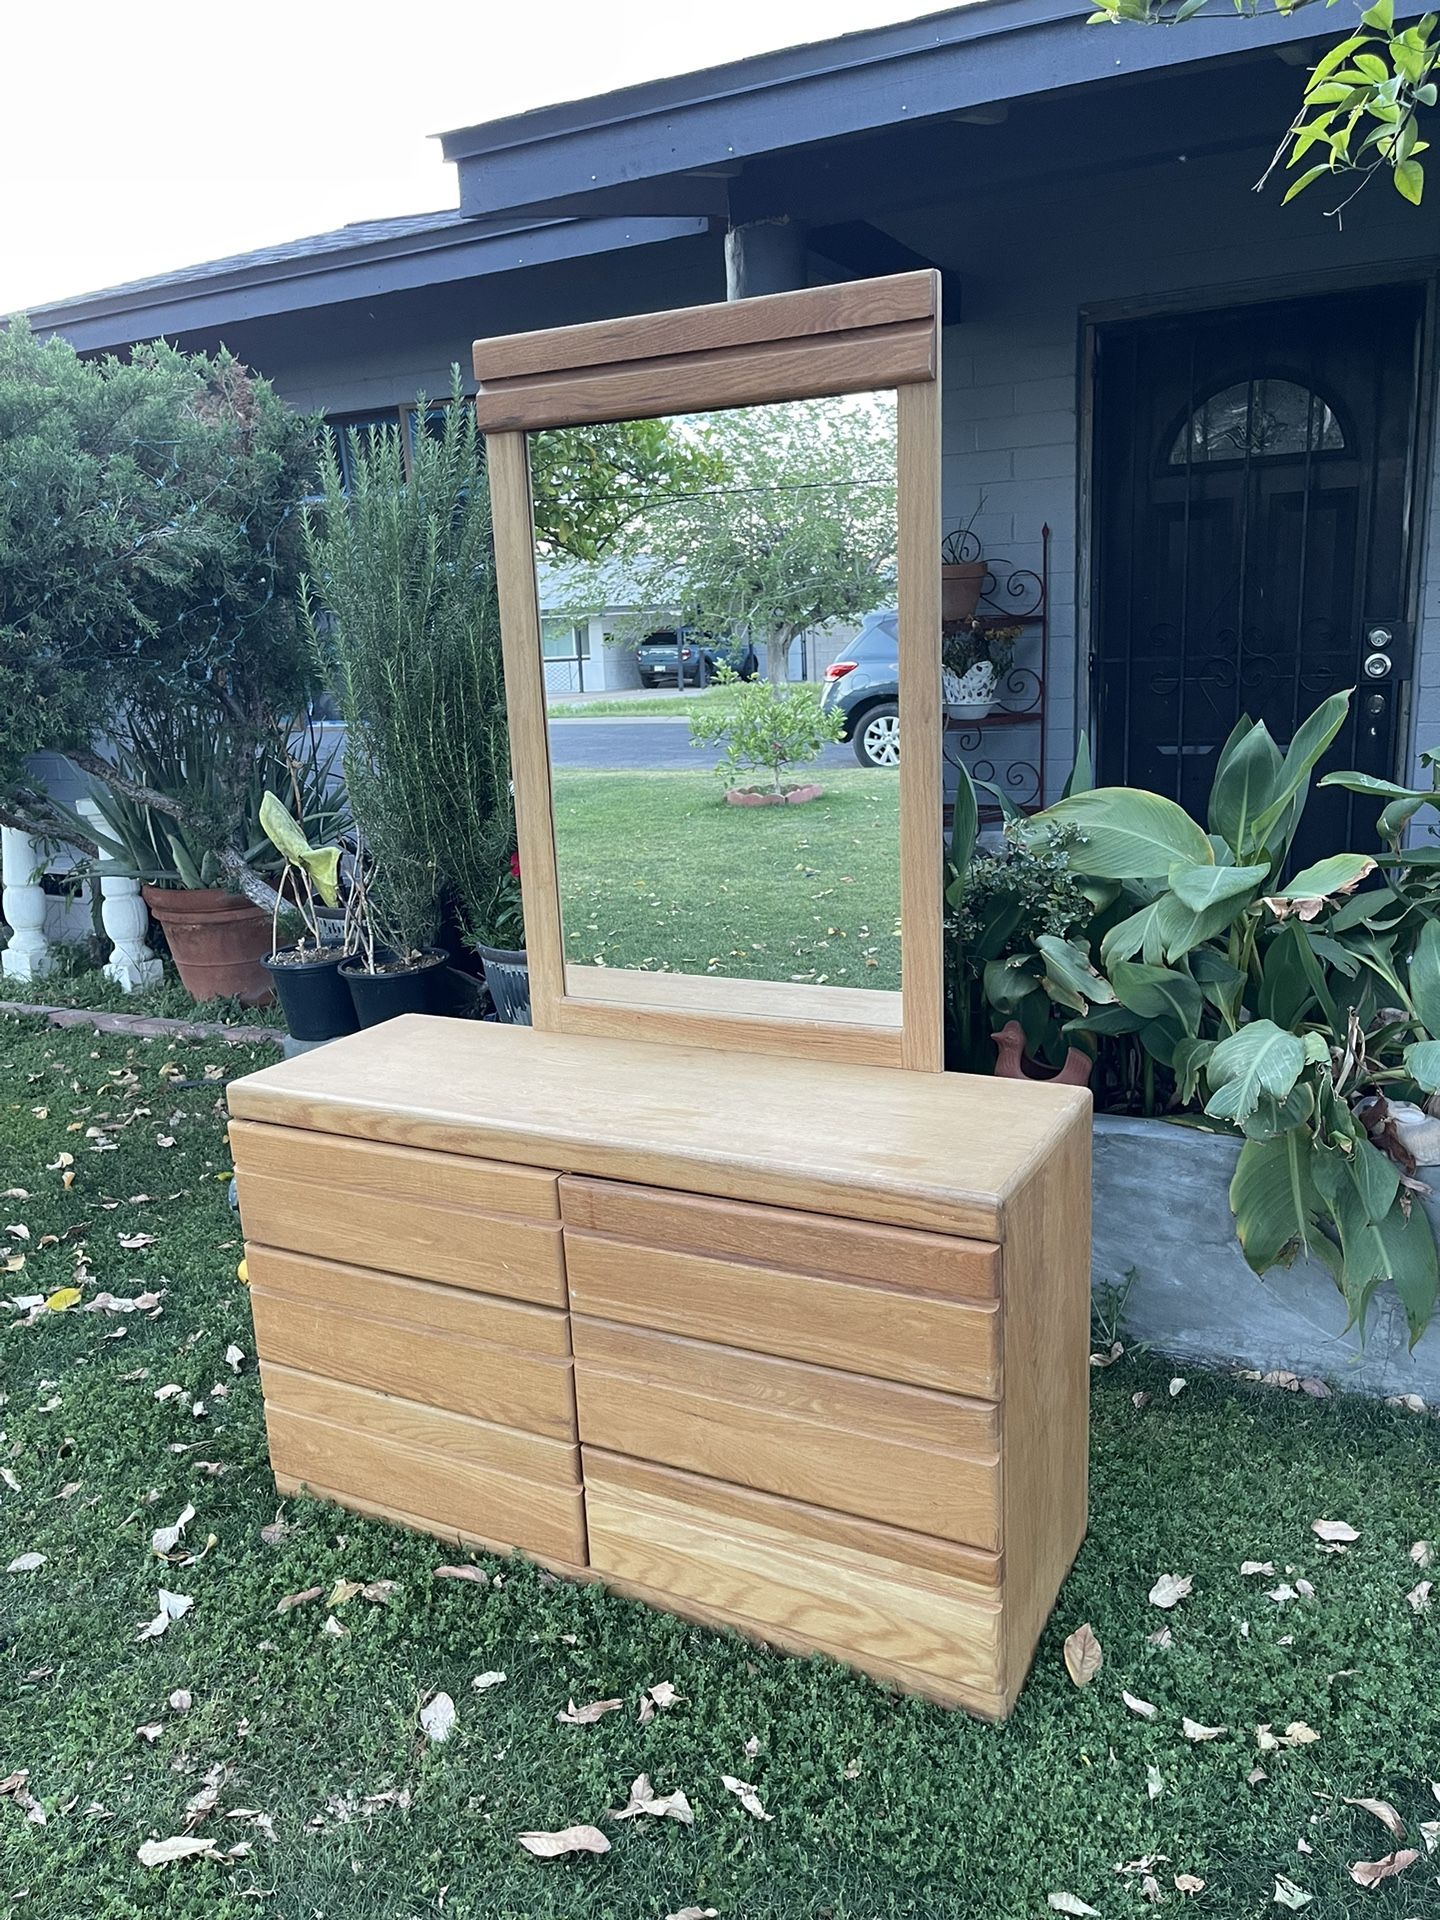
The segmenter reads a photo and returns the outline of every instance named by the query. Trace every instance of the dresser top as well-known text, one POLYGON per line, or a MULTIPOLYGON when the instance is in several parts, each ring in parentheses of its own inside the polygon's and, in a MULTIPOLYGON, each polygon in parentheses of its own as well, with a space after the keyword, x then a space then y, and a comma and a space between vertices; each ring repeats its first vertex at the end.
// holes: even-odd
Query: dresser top
POLYGON ((994 1240, 1003 1235, 1005 1204, 1071 1127, 1088 1124, 1091 1098, 1086 1090, 963 1075, 931 1074, 541 1031, 409 1014, 232 1082, 228 1105, 236 1118, 994 1240))

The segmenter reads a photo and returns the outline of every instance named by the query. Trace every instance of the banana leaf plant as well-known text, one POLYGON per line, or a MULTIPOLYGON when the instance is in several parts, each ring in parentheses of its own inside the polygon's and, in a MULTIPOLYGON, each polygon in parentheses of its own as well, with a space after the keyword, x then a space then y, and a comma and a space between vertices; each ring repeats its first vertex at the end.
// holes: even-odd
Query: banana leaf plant
MULTIPOLYGON (((1263 723, 1242 718, 1220 752, 1204 826, 1165 796, 1123 787, 1076 786, 1046 812, 1006 824, 1008 836, 1034 848, 1060 840, 1095 909, 1089 923, 1010 955, 984 990, 999 1014, 1020 1019, 1028 1034, 1056 1021, 1062 1042, 1139 1061, 1137 1105, 1145 1112, 1187 1115, 1244 1138, 1229 1198, 1245 1257, 1257 1274, 1307 1251, 1329 1267, 1361 1332, 1373 1293, 1388 1280, 1405 1310, 1413 1343, 1433 1312, 1440 1279, 1433 1232, 1416 1196, 1426 1191, 1390 1119, 1388 1095, 1420 1100, 1440 1090, 1440 926, 1425 888, 1440 876, 1440 857, 1419 867, 1393 850, 1382 885, 1374 855, 1342 851, 1284 877, 1315 769, 1345 721, 1350 695, 1340 692, 1315 709, 1282 753, 1263 723)), ((1386 800, 1385 827, 1395 841, 1419 808, 1436 795, 1341 774, 1329 780, 1386 800)))

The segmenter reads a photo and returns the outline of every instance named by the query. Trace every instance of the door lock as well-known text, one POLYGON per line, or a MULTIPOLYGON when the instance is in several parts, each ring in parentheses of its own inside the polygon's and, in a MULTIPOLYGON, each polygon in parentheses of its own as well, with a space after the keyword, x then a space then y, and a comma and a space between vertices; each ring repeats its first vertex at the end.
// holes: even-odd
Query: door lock
POLYGON ((1373 649, 1387 649, 1392 645, 1394 637, 1392 629, 1387 626, 1378 624, 1368 629, 1366 635, 1366 644, 1373 649))
POLYGON ((1392 660, 1388 654, 1379 651, 1368 654, 1364 661, 1363 668, 1365 676, 1373 681, 1387 677, 1392 671, 1392 660))

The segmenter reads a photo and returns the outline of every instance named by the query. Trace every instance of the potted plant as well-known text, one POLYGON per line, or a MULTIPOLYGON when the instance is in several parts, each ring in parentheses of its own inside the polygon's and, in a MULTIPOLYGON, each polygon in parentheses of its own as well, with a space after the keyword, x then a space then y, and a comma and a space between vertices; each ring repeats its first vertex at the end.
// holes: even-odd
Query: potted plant
POLYGON ((941 603, 942 623, 969 619, 976 614, 988 570, 979 538, 973 527, 984 508, 986 498, 981 495, 971 516, 945 536, 941 550, 941 603))
POLYGON ((340 907, 341 848, 335 844, 316 848, 275 793, 267 791, 260 806, 260 824, 285 863, 273 915, 271 950, 262 963, 274 984, 293 1039, 319 1043, 357 1030, 358 1020, 352 993, 338 970, 351 951, 347 921, 333 912, 340 907), (280 919, 286 911, 301 918, 300 938, 282 948, 279 937, 280 919))
MULTIPOLYGON (((441 1011, 441 993, 448 956, 442 948, 420 945, 404 931, 404 921, 393 914, 386 919, 372 889, 373 874, 365 847, 359 839, 351 870, 347 912, 353 946, 338 963, 338 973, 349 991, 358 1025, 366 1029, 405 1013, 435 1013, 441 1011)), ((403 899, 407 889, 400 887, 397 895, 403 899)))
POLYGON ((770 680, 744 682, 722 667, 716 680, 733 688, 733 699, 691 716, 692 745, 724 743, 724 757, 715 770, 727 780, 726 801, 733 805, 800 804, 818 798, 823 790, 816 783, 785 785, 784 775, 790 768, 816 760, 825 746, 843 739, 843 718, 837 710, 823 707, 819 693, 810 686, 780 687, 770 680), (738 784, 744 773, 764 771, 769 777, 768 787, 738 784))
POLYGON ((941 647, 942 696, 948 718, 972 723, 988 716, 994 705, 998 682, 1012 665, 1015 641, 1023 630, 1020 626, 987 622, 983 616, 972 615, 943 624, 941 647))

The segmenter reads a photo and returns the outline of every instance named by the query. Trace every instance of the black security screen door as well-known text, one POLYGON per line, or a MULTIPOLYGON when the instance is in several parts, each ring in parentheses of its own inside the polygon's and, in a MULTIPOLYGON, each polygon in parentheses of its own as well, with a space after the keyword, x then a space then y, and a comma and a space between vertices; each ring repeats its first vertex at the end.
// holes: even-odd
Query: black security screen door
MULTIPOLYGON (((1421 291, 1402 287, 1108 327, 1098 337, 1095 617, 1093 656, 1097 769, 1102 783, 1144 786, 1177 799, 1203 821, 1218 752, 1241 712, 1264 720, 1283 749, 1300 719, 1337 688, 1356 687, 1349 720, 1323 765, 1395 776, 1398 716, 1411 666, 1406 610, 1421 291)), ((1337 849, 1372 846, 1376 806, 1333 789, 1312 798, 1294 854, 1300 864, 1337 849)))

